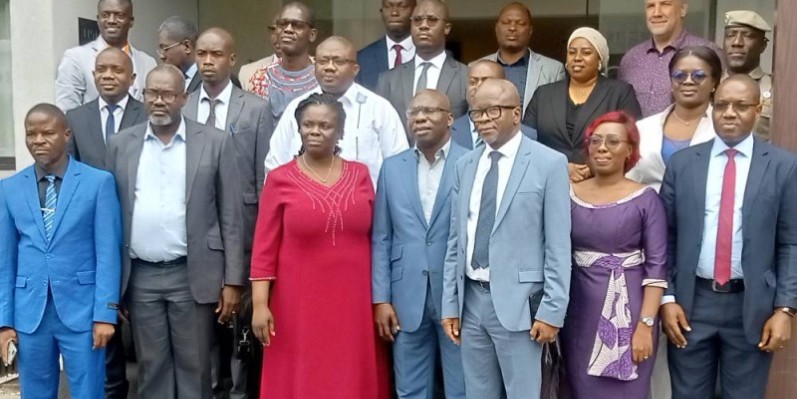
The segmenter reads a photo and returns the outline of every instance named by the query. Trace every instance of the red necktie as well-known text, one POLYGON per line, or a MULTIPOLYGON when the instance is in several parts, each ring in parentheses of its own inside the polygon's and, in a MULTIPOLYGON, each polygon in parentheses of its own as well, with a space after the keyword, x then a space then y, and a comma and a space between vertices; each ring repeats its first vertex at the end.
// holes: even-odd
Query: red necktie
POLYGON ((735 149, 729 149, 725 151, 728 159, 726 164, 723 178, 717 234, 714 271, 714 279, 718 284, 723 285, 729 281, 731 276, 731 262, 733 231, 734 210, 736 175, 736 168, 734 157, 737 152, 735 149))
POLYGON ((399 66, 402 65, 402 54, 403 46, 400 44, 393 44, 392 49, 396 52, 396 56, 395 61, 393 67, 394 68, 399 66))

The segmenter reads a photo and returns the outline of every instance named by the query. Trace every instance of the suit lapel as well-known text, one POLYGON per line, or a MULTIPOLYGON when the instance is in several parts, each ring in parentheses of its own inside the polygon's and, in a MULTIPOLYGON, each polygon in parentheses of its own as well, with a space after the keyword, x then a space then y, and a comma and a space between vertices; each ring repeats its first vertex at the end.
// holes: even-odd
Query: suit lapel
MULTIPOLYGON (((460 225, 460 232, 467 232, 467 224, 471 198, 479 160, 483 153, 486 146, 480 146, 467 155, 469 158, 462 176, 461 184, 459 193, 465 193, 464 197, 460 195, 458 200, 463 201, 459 203, 459 213, 458 218, 460 225)), ((467 234, 462 235, 467 239, 467 234)), ((458 210, 452 210, 453 212, 458 210)))
POLYGON ((402 108, 405 109, 408 107, 409 101, 413 98, 414 86, 414 79, 415 63, 414 58, 413 60, 400 66, 401 70, 402 90, 402 108))
POLYGON ((26 201, 29 205, 33 218, 41 234, 42 241, 46 243, 46 235, 43 222, 43 218, 41 208, 42 208, 38 190, 38 184, 34 167, 32 165, 23 172, 26 179, 25 189, 24 189, 26 201))
POLYGON ((193 184, 197 174, 205 143, 202 127, 187 123, 186 121, 186 158, 187 166, 186 171, 187 175, 186 186, 186 203, 189 202, 193 184))
POLYGON ((70 157, 69 163, 60 188, 58 195, 55 216, 53 226, 52 236, 55 237, 59 226, 67 210, 73 196, 80 182, 80 166, 75 160, 70 157))
POLYGON ((135 125, 137 120, 139 120, 139 116, 143 111, 141 103, 137 101, 130 97, 126 108, 124 112, 120 126, 120 130, 130 127, 135 125))
POLYGON ((437 84, 437 90, 443 93, 447 94, 450 85, 453 80, 455 75, 457 71, 457 66, 455 62, 450 55, 446 55, 445 61, 442 67, 439 78, 437 84))
POLYGON ((711 151, 713 139, 708 145, 704 146, 698 151, 694 152, 696 158, 692 167, 694 171, 693 175, 693 191, 695 198, 695 210, 699 212, 694 216, 702 218, 705 210, 705 202, 709 163, 711 158, 711 151))
POLYGON ((192 93, 196 91, 199 87, 201 83, 201 79, 198 70, 193 76, 187 88, 186 92, 188 93, 192 93))
POLYGON ((524 90, 524 95, 523 108, 524 114, 526 108, 530 102, 534 91, 538 84, 542 70, 542 64, 536 61, 536 55, 529 49, 530 54, 529 63, 527 70, 526 84, 524 90))
POLYGON ((145 139, 145 133, 147 128, 147 124, 143 124, 131 133, 134 137, 133 144, 130 148, 130 153, 126 155, 128 159, 128 180, 127 178, 128 186, 128 198, 131 208, 135 203, 135 189, 138 169, 145 139))
POLYGON ((195 121, 197 121, 198 108, 199 100, 199 91, 195 91, 189 95, 187 103, 183 109, 183 115, 188 119, 195 121))
POLYGON ((506 215, 509 205, 517 191, 525 173, 530 159, 531 150, 526 144, 527 139, 523 137, 514 163, 500 204, 493 228, 493 233, 506 215))
MULTIPOLYGON (((375 53, 377 58, 375 68, 378 71, 385 71, 391 69, 389 64, 389 60, 385 49, 387 49, 387 42, 385 37, 383 36, 381 40, 378 43, 377 50, 375 53)), ((390 48, 389 51, 393 51, 390 48)), ((377 75, 378 78, 378 72, 377 75)))
POLYGON ((456 162, 459 157, 465 150, 452 142, 445 160, 444 168, 438 188, 429 225, 433 225, 445 204, 447 203, 453 182, 452 176, 456 162))
POLYGON ((231 132, 230 126, 235 126, 244 106, 244 92, 233 85, 230 99, 230 103, 228 107, 228 115, 226 121, 225 131, 231 132))
POLYGON ((747 226, 749 218, 755 211, 755 201, 763 180, 765 177, 769 162, 768 149, 764 147, 763 141, 754 140, 753 150, 748 177, 745 190, 742 209, 743 220, 742 222, 743 226, 742 231, 745 232, 750 230, 745 228, 747 226))
MULTIPOLYGON (((567 136, 567 128, 566 124, 567 114, 567 109, 569 101, 568 86, 566 82, 560 82, 559 85, 563 86, 561 90, 550 90, 551 97, 551 101, 549 105, 549 112, 556 117, 557 131, 562 132, 561 135, 567 136)), ((571 137, 565 137, 569 140, 571 137)))
POLYGON ((603 102, 604 98, 608 95, 608 91, 604 89, 605 87, 605 78, 599 77, 596 85, 586 101, 581 107, 574 125, 574 134, 571 138, 573 145, 577 146, 583 141, 584 133, 588 123, 596 112, 598 108, 603 102))
POLYGON ((102 124, 102 119, 98 100, 93 100, 90 104, 88 111, 90 114, 84 123, 88 124, 87 129, 91 137, 91 142, 101 149, 100 153, 104 153, 106 148, 105 138, 103 137, 102 124))
POLYGON ((403 177, 406 192, 408 193, 413 210, 425 228, 428 228, 423 211, 422 205, 420 199, 420 195, 417 182, 418 174, 418 161, 415 156, 414 151, 410 150, 401 157, 406 166, 402 169, 407 173, 400 173, 403 177))

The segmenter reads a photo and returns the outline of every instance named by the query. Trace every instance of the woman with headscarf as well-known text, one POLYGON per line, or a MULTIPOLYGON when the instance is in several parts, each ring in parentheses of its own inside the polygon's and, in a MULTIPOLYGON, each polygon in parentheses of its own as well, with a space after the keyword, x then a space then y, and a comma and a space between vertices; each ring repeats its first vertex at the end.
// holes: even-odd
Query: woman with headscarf
POLYGON ((586 152, 583 145, 585 130, 594 119, 608 112, 620 110, 624 111, 636 119, 641 116, 641 110, 632 86, 622 81, 607 78, 601 74, 609 64, 609 49, 606 40, 601 33, 591 28, 584 27, 574 30, 568 41, 566 68, 568 76, 565 80, 542 86, 537 89, 524 115, 523 123, 536 129, 539 142, 566 155, 568 159, 571 182, 578 182, 590 177, 590 171, 586 164, 586 152))

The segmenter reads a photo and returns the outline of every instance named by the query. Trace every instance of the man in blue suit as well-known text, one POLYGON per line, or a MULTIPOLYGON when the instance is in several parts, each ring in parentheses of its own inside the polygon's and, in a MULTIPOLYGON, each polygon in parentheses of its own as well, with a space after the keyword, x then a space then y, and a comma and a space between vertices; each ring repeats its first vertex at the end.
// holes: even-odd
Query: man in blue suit
POLYGON ((670 341, 668 353, 673 399, 713 399, 718 370, 721 370, 722 399, 764 398, 773 352, 783 349, 790 339, 793 320, 797 308, 797 156, 756 138, 751 134, 762 107, 757 82, 747 75, 735 75, 722 82, 714 94, 712 117, 717 136, 714 140, 679 151, 670 159, 660 192, 667 212, 669 235, 669 286, 660 311, 663 328, 670 341))
POLYGON ((387 159, 382 167, 378 183, 374 216, 373 235, 372 286, 375 319, 380 337, 393 344, 393 356, 397 395, 401 399, 425 399, 433 396, 435 369, 435 362, 439 351, 442 365, 445 396, 450 399, 466 398, 460 351, 458 347, 448 340, 440 325, 443 266, 450 223, 450 197, 455 163, 467 151, 450 139, 449 129, 453 119, 448 98, 437 90, 422 90, 414 97, 407 112, 410 129, 416 140, 415 147, 387 159))
POLYGON ((452 340, 461 346, 467 397, 474 399, 536 399, 540 397, 542 344, 553 342, 563 324, 568 303, 571 267, 569 186, 566 160, 564 156, 520 134, 521 104, 517 90, 510 81, 487 78, 476 91, 470 114, 485 144, 461 158, 456 165, 451 204, 451 228, 445 261, 442 306, 443 328, 452 340))
POLYGON ((412 11, 416 5, 416 0, 382 0, 380 12, 387 34, 360 50, 357 54, 357 60, 360 67, 360 71, 356 78, 356 82, 370 90, 375 91, 379 75, 383 72, 394 68, 412 60, 415 55, 415 46, 410 35, 412 11))
MULTIPOLYGON (((467 95, 466 99, 469 105, 473 102, 472 97, 478 87, 488 78, 501 79, 505 79, 505 71, 497 62, 485 59, 481 59, 470 64, 468 70, 467 95)), ((467 149, 472 149, 482 143, 474 124, 467 113, 454 121, 451 130, 452 139, 457 143, 467 149)), ((526 136, 533 140, 537 140, 537 133, 535 129, 521 124, 521 132, 526 136)))
POLYGON ((114 334, 119 298, 121 263, 121 213, 112 175, 85 165, 68 157, 66 149, 70 134, 65 115, 54 104, 38 104, 30 110, 25 118, 26 144, 36 164, 0 182, 0 317, 0 345, 3 349, 3 359, 7 359, 6 349, 10 340, 18 340, 19 348, 18 360, 22 398, 54 398, 58 396, 59 372, 58 354, 63 355, 71 396, 75 398, 100 398, 104 396, 105 346, 114 334))

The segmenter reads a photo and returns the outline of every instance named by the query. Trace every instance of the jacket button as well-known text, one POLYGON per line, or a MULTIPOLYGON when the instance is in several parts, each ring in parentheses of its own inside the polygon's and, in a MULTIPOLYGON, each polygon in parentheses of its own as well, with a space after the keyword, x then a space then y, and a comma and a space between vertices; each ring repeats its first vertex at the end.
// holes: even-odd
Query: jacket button
POLYGON ((425 270, 421 273, 425 276, 428 276, 429 272, 426 270, 425 270))
POLYGON ((431 246, 432 244, 432 242, 431 241, 427 241, 426 244, 427 246, 431 246))

